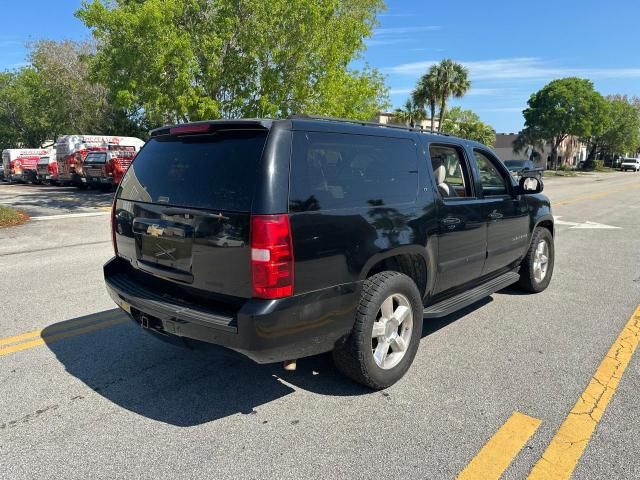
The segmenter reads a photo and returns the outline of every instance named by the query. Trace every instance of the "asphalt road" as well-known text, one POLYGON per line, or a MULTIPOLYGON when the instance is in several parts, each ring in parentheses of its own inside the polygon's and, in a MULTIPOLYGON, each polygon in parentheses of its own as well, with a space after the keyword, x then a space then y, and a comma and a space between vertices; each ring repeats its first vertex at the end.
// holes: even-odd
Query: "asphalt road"
MULTIPOLYGON (((444 320, 425 322, 424 335, 414 364, 404 379, 387 391, 371 393, 336 374, 327 355, 299 361, 297 372, 285 373, 279 365, 261 366, 224 354, 185 351, 159 342, 123 319, 106 294, 101 279, 101 264, 111 256, 107 215, 34 220, 23 226, 0 231, 0 347, 24 346, 0 355, 0 478, 376 478, 452 479, 473 461, 515 411, 539 420, 539 427, 517 448, 503 478, 526 479, 583 392, 640 301, 640 174, 610 174, 575 178, 551 178, 544 184, 559 220, 554 278, 547 292, 528 296, 509 289, 444 320), (603 228, 585 221, 619 228, 603 228)), ((640 419, 636 394, 640 389, 640 361, 635 353, 593 434, 584 439, 586 449, 575 467, 574 479, 640 479, 640 419)), ((41 188, 0 186, 0 202, 30 202, 41 188)), ((75 211, 72 203, 50 207, 46 200, 30 212, 34 217, 75 211)), ((81 213, 99 212, 102 205, 82 205, 81 213)))

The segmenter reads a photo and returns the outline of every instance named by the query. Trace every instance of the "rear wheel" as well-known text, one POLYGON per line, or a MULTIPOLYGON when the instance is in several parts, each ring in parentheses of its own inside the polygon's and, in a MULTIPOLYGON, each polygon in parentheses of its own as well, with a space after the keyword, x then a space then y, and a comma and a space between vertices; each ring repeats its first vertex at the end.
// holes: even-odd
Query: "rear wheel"
POLYGON ((385 388, 397 382, 406 372, 413 361, 421 338, 423 321, 421 296, 415 283, 407 276, 398 272, 386 271, 375 275, 366 280, 364 284, 353 330, 344 345, 334 350, 333 357, 337 368, 344 374, 355 381, 374 389, 385 388))
POLYGON ((533 293, 537 293, 545 290, 551 281, 554 265, 554 256, 555 252, 554 248, 553 237, 548 229, 541 227, 537 227, 534 231, 530 246, 521 264, 520 279, 517 285, 524 290, 533 293))

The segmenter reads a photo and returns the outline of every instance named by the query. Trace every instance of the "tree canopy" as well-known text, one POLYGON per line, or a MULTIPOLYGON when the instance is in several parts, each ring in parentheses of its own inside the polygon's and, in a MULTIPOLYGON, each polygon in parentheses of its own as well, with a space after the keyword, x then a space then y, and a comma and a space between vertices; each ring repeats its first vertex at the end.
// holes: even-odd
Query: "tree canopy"
POLYGON ((426 113, 423 107, 420 106, 410 99, 407 99, 405 103, 404 108, 398 108, 394 110, 394 118, 398 121, 407 125, 414 127, 426 118, 426 113))
POLYGON ((496 136, 495 132, 491 126, 483 122, 477 114, 470 110, 464 110, 459 107, 455 107, 450 110, 442 127, 442 131, 446 133, 470 140, 476 141, 486 145, 491 146, 495 142, 496 136))
POLYGON ((471 83, 468 77, 468 70, 462 65, 450 59, 444 59, 439 63, 432 65, 429 69, 418 81, 416 87, 412 93, 412 100, 418 106, 424 108, 429 107, 431 126, 431 130, 433 133, 435 120, 436 107, 439 107, 438 131, 443 131, 443 127, 446 116, 447 104, 451 97, 460 98, 470 89, 471 83))
POLYGON ((527 108, 523 112, 525 119, 525 126, 524 133, 531 142, 537 141, 551 144, 553 161, 557 163, 557 151, 562 142, 569 136, 584 138, 601 135, 606 121, 607 105, 603 97, 594 88, 593 83, 589 80, 572 77, 552 81, 530 97, 527 108))
POLYGON ((142 109, 151 122, 157 124, 215 118, 286 116, 295 113, 309 113, 369 119, 387 105, 387 91, 382 77, 375 69, 352 70, 348 64, 365 49, 364 40, 371 35, 376 24, 376 14, 384 8, 384 0, 274 0, 267 2, 252 0, 148 0, 141 2, 122 0, 86 0, 76 15, 91 29, 100 47, 93 63, 93 78, 111 89, 117 106, 130 110, 142 109))
MULTIPOLYGON (((633 153, 637 152, 640 147, 640 110, 639 105, 626 97, 619 95, 606 97, 607 106, 606 115, 603 123, 603 127, 590 139, 593 150, 600 150, 603 155, 611 155, 633 153)), ((595 153, 591 156, 595 157, 595 153)))
POLYGON ((40 40, 29 45, 29 55, 30 65, 19 70, 0 73, 0 148, 10 148, 20 145, 37 147, 46 142, 54 142, 60 134, 79 132, 104 134, 145 135, 148 128, 130 112, 115 108, 110 100, 110 92, 103 86, 90 81, 88 62, 96 51, 90 43, 67 41, 40 40))
POLYGON ((439 92, 436 66, 434 64, 418 81, 416 87, 412 93, 412 100, 414 104, 424 109, 428 106, 429 107, 430 129, 433 133, 435 123, 436 107, 439 101, 439 92))

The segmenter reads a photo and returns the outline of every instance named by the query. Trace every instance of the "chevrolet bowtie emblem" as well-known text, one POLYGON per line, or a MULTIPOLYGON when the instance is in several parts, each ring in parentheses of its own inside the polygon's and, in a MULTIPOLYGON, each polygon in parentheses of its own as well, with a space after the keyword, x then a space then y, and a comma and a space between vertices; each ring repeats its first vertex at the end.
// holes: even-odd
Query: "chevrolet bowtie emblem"
POLYGON ((147 229, 147 234, 153 236, 158 237, 162 236, 164 232, 164 228, 159 227, 159 225, 150 225, 147 229))

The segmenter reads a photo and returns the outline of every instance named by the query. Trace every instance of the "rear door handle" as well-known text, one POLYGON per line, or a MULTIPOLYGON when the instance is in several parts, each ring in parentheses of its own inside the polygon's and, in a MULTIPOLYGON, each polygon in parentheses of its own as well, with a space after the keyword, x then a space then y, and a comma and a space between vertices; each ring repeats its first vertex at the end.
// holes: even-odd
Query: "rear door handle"
POLYGON ((503 214, 499 212, 493 212, 489 214, 489 217, 492 219, 499 219, 503 218, 503 214))
POLYGON ((448 225, 453 225, 458 224, 462 221, 458 218, 452 217, 447 217, 442 220, 442 222, 443 224, 448 225))

